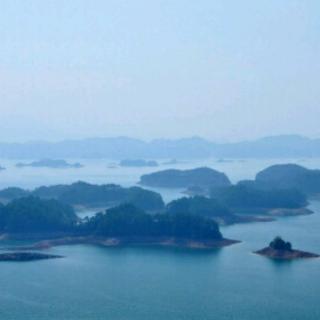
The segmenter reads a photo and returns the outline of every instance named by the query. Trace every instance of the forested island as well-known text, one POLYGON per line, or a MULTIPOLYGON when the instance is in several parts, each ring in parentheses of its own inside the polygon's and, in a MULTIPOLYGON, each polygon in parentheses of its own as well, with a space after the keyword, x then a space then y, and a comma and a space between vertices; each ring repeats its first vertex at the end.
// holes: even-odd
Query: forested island
POLYGON ((313 213, 307 208, 308 204, 308 198, 314 196, 320 188, 320 181, 318 177, 319 170, 311 170, 295 165, 274 165, 258 173, 256 180, 244 180, 239 182, 235 185, 218 186, 214 185, 204 187, 199 185, 190 186, 183 192, 190 196, 198 196, 205 197, 216 200, 219 203, 229 209, 229 211, 239 216, 237 217, 246 215, 246 218, 250 220, 258 217, 269 220, 277 216, 304 215, 313 213))
MULTIPOLYGON (((269 221, 278 216, 306 214, 313 213, 307 209, 309 193, 304 193, 301 189, 293 188, 294 184, 284 184, 278 187, 263 186, 253 181, 242 181, 233 186, 225 174, 208 168, 199 168, 192 170, 167 170, 142 177, 141 181, 147 179, 151 184, 177 186, 187 186, 195 194, 172 201, 165 205, 161 195, 155 192, 138 187, 124 188, 115 184, 96 185, 83 182, 78 182, 68 185, 41 186, 33 190, 29 190, 13 187, 0 190, 0 199, 4 202, 0 206, 0 231, 4 237, 45 240, 32 247, 39 248, 54 245, 80 243, 89 243, 108 246, 132 244, 179 246, 205 248, 217 247, 231 244, 237 241, 224 239, 218 225, 256 221, 269 221), (74 208, 80 205, 88 207, 110 207, 106 211, 98 213, 93 217, 81 219, 75 214, 74 208)), ((298 254, 291 247, 279 252, 281 241, 276 239, 269 247, 261 250, 261 254, 276 254, 283 253, 298 254)), ((315 190, 317 183, 315 178, 313 188, 315 190)))
POLYGON ((152 187, 175 188, 187 188, 193 186, 198 186, 204 188, 212 187, 213 186, 218 187, 227 186, 231 184, 229 179, 225 174, 215 170, 208 168, 204 167, 202 168, 198 168, 187 170, 181 170, 171 169, 155 172, 150 174, 142 175, 139 184, 152 187))
POLYGON ((113 184, 99 185, 90 184, 85 182, 78 182, 68 185, 64 185, 42 186, 30 191, 19 188, 7 188, 0 191, 0 198, 4 203, 14 199, 31 195, 44 199, 55 199, 68 204, 75 206, 94 207, 113 206, 124 202, 131 203, 145 210, 160 210, 164 208, 164 203, 160 194, 137 187, 124 188, 118 185, 113 184))
POLYGON ((215 199, 202 196, 195 196, 191 197, 185 197, 175 200, 174 200, 167 204, 166 209, 167 214, 188 213, 194 215, 201 216, 212 219, 220 225, 224 225, 236 223, 240 223, 254 221, 263 221, 263 219, 255 219, 242 216, 238 215, 231 209, 226 206, 222 203, 215 199))
POLYGON ((289 242, 284 241, 281 237, 277 237, 272 241, 270 242, 269 246, 260 250, 254 252, 254 253, 268 257, 273 259, 288 260, 296 259, 301 258, 313 258, 320 257, 318 254, 293 249, 291 243, 289 242))
POLYGON ((231 186, 224 188, 212 188, 210 192, 210 197, 215 199, 229 208, 234 212, 241 214, 258 214, 274 216, 281 215, 286 216, 291 215, 308 214, 313 213, 305 207, 309 204, 308 203, 306 195, 295 189, 275 189, 265 190, 254 187, 256 186, 251 186, 238 184, 238 185, 231 186))
POLYGON ((41 167, 57 169, 72 168, 82 168, 83 166, 82 164, 78 163, 69 163, 64 160, 56 159, 41 159, 43 160, 36 161, 29 163, 18 163, 17 162, 16 167, 21 168, 26 167, 30 167, 41 168, 41 167))
POLYGON ((105 185, 96 185, 83 182, 77 182, 70 185, 63 185, 45 186, 39 187, 31 191, 13 187, 0 190, 0 198, 3 203, 7 203, 14 199, 18 199, 28 196, 34 196, 43 199, 54 199, 66 204, 71 205, 75 208, 81 207, 92 208, 110 207, 126 203, 130 203, 141 209, 145 210, 149 213, 188 213, 203 216, 209 218, 222 225, 229 224, 256 221, 270 221, 279 216, 301 215, 313 213, 307 207, 308 203, 306 195, 295 189, 276 189, 268 190, 256 188, 256 186, 239 184, 222 187, 217 187, 209 188, 205 191, 200 187, 194 187, 194 192, 201 191, 200 195, 185 197, 172 201, 165 206, 164 202, 160 194, 155 192, 138 187, 124 188, 118 185, 109 184, 105 185))
POLYGON ((89 243, 107 246, 140 244, 149 245, 174 246, 201 248, 211 248, 229 245, 238 242, 233 240, 224 239, 216 222, 203 216, 186 213, 161 213, 151 215, 131 204, 124 204, 109 209, 90 218, 78 219, 72 207, 55 200, 46 200, 34 197, 28 197, 14 200, 8 204, 0 206, 0 230, 3 238, 30 240, 30 239, 47 240, 23 249, 39 249, 53 245, 83 243, 89 243))
POLYGON ((135 159, 126 159, 121 161, 120 161, 119 165, 122 167, 156 167, 158 166, 158 162, 153 160, 135 159))
POLYGON ((257 173, 255 180, 248 180, 240 182, 240 184, 255 186, 256 188, 263 189, 295 189, 306 194, 306 195, 311 196, 316 195, 320 193, 320 170, 316 169, 308 169, 302 166, 295 164, 277 164, 269 167, 257 173))

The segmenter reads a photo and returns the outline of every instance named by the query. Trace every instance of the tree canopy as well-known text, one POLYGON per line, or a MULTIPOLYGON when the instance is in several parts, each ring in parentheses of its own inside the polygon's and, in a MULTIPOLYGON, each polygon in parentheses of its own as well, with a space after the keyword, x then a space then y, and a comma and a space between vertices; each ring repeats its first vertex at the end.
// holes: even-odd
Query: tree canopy
POLYGON ((270 242, 269 247, 270 247, 275 250, 286 251, 290 251, 292 250, 292 246, 290 242, 287 242, 283 240, 280 236, 277 236, 277 237, 273 239, 274 240, 270 242))
POLYGON ((196 239, 221 239, 222 237, 217 224, 212 220, 201 216, 188 213, 158 214, 154 215, 150 215, 130 204, 125 204, 106 210, 106 213, 100 213, 88 220, 84 227, 89 233, 113 237, 129 237, 133 236, 156 237, 170 237, 196 239))

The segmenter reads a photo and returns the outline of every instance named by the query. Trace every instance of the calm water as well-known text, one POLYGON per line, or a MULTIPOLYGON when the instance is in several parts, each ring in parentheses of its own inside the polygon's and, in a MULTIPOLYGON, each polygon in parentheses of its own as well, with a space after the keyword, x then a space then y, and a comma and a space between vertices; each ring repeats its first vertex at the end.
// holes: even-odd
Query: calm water
MULTIPOLYGON (((199 252, 187 250, 174 250, 150 248, 102 248, 82 245, 51 248, 48 252, 65 255, 64 259, 19 263, 0 263, 0 319, 44 320, 49 319, 168 319, 320 319, 320 259, 286 262, 275 262, 250 252, 264 246, 275 236, 279 234, 291 241, 295 247, 320 253, 320 202, 312 202, 311 207, 317 213, 309 216, 282 219, 275 222, 249 224, 224 227, 222 231, 226 237, 242 240, 240 244, 218 250, 199 252)), ((103 161, 88 161, 86 168, 77 170, 15 169, 12 162, 0 161, 0 165, 7 165, 8 170, 0 173, 1 187, 9 185, 17 185, 31 188, 40 184, 48 184, 81 180, 100 183, 113 182, 129 185, 135 184, 144 169, 109 169, 103 161)), ((201 163, 185 163, 178 166, 193 167, 199 164, 205 164, 226 172, 235 181, 252 176, 259 170, 271 163, 280 161, 264 161, 250 160, 245 162, 217 163, 213 162, 201 163)), ((179 191, 161 190, 167 201, 179 195, 179 191)), ((320 162, 316 159, 303 162, 307 167, 320 167, 320 162)))

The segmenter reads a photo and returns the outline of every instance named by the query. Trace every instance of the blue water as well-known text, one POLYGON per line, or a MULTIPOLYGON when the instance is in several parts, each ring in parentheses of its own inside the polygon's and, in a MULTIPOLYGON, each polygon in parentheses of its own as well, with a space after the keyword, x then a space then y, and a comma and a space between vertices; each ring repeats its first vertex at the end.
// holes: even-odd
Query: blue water
MULTIPOLYGON (((251 253, 265 246, 274 236, 279 235, 291 241, 296 248, 320 253, 320 202, 311 202, 311 208, 315 211, 315 215, 286 218, 273 222, 235 225, 221 228, 223 233, 228 238, 243 240, 241 243, 221 249, 206 251, 133 247, 129 248, 103 248, 86 245, 67 246, 52 248, 46 252, 64 255, 63 259, 29 262, 24 263, 6 262, 0 264, 0 319, 18 320, 75 319, 162 319, 223 319, 320 319, 320 259, 301 260, 288 262, 276 262, 251 253)), ((243 178, 251 169, 240 171, 235 164, 234 175, 243 178)), ((30 185, 41 179, 34 170, 30 185)), ((127 185, 136 178, 137 172, 133 173, 127 181, 127 185)), ((259 167, 259 163, 251 161, 247 166, 259 167)), ((51 173, 50 181, 60 180, 51 173)), ((225 163, 228 168, 233 164, 225 163)), ((69 173, 67 181, 73 173, 69 173)), ((177 194, 174 190, 172 197, 177 194)))

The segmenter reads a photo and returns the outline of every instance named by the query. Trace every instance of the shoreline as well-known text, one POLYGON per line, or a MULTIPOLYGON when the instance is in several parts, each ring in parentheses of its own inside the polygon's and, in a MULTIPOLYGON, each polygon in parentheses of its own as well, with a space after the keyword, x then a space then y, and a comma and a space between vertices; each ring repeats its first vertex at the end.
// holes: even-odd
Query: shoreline
MULTIPOLYGON (((46 249, 57 246, 69 245, 86 244, 95 245, 105 247, 114 247, 137 246, 153 246, 179 248, 200 249, 213 249, 233 245, 241 242, 242 241, 222 238, 218 240, 199 240, 180 238, 161 237, 157 238, 153 237, 102 237, 80 236, 67 236, 48 239, 39 238, 39 241, 33 244, 24 246, 18 246, 14 248, 9 248, 12 250, 37 250, 46 249)), ((14 240, 16 239, 14 235, 8 235, 2 239, 14 240)), ((18 239, 27 241, 34 240, 27 236, 23 238, 19 235, 18 239)))
POLYGON ((319 258, 320 256, 319 254, 298 250, 294 249, 290 250, 276 250, 272 248, 268 247, 266 247, 260 250, 256 251, 253 252, 253 253, 273 259, 278 260, 290 260, 308 258, 319 258))

